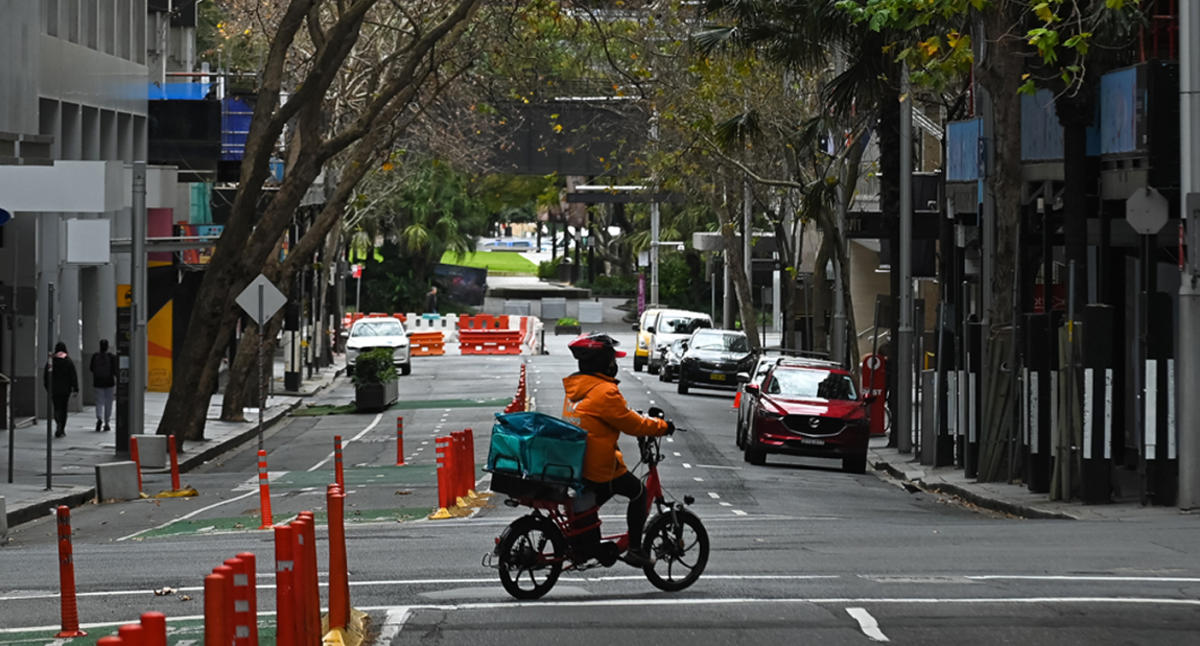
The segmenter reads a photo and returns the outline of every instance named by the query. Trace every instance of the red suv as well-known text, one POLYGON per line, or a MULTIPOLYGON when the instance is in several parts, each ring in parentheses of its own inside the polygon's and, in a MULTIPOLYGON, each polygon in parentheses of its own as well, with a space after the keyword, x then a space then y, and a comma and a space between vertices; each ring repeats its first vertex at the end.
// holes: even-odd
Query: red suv
MULTIPOLYGON (((755 465, 763 465, 767 453, 815 457, 841 458, 844 472, 865 473, 869 433, 867 401, 860 398, 851 375, 836 363, 803 359, 781 359, 767 371, 760 384, 745 383, 742 406, 750 406, 745 423, 738 429, 737 444, 744 452, 744 460, 755 465)), ((750 376, 744 373, 738 378, 748 380, 750 376)))

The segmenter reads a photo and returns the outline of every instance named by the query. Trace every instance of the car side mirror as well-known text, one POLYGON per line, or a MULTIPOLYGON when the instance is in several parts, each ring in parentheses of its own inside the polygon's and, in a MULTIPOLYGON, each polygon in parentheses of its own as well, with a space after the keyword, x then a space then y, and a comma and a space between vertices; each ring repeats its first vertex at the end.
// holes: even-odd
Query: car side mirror
POLYGON ((639 331, 639 324, 635 323, 634 323, 631 327, 633 331, 639 331))
POLYGON ((749 383, 744 384, 744 389, 747 394, 756 395, 760 392, 760 386, 757 384, 749 383))
POLYGON ((653 326, 649 326, 646 328, 646 332, 653 334, 655 333, 655 327, 653 326))
POLYGON ((737 381, 744 384, 750 382, 750 375, 745 372, 739 372, 736 376, 737 381))

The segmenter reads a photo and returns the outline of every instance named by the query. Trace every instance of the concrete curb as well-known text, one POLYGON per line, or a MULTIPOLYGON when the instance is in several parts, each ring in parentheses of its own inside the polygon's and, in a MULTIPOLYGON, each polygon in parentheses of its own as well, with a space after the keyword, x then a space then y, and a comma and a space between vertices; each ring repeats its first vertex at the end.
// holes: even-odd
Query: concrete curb
POLYGON ((978 507, 994 511, 1031 519, 1079 520, 1073 516, 1065 513, 1048 511, 1024 504, 1016 503, 985 495, 955 484, 942 482, 930 482, 912 472, 908 472, 872 454, 869 460, 873 469, 886 472, 895 479, 922 490, 939 494, 956 496, 978 507))
POLYGON ((61 505, 65 505, 72 509, 94 500, 96 495, 96 487, 89 488, 76 488, 72 491, 46 500, 38 505, 30 505, 7 512, 7 521, 9 529, 21 524, 29 522, 43 516, 52 514, 54 509, 61 505))

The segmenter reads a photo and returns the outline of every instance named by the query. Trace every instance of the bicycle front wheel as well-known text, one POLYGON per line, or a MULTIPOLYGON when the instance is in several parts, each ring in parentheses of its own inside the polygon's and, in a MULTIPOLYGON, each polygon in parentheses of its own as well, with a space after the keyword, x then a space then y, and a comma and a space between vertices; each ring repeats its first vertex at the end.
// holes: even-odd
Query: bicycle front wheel
POLYGON ((547 593, 554 585, 562 570, 564 550, 563 539, 557 527, 548 519, 531 516, 525 516, 514 521, 505 531, 496 549, 501 582, 506 591, 516 599, 527 600, 538 599, 547 593))
POLYGON ((645 566, 644 571, 647 578, 655 587, 667 591, 680 591, 694 583, 704 571, 709 555, 709 540, 706 530, 698 517, 687 511, 675 511, 661 514, 652 519, 647 526, 643 543, 646 553, 655 559, 654 564, 645 566))

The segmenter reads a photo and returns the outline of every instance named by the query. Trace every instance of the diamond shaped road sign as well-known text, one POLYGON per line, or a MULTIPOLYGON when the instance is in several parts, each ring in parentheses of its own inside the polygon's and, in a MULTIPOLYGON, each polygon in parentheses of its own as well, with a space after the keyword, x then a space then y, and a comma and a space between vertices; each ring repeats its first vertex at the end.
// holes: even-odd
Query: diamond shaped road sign
POLYGON ((1138 188, 1126 201, 1126 220, 1136 232, 1142 235, 1153 235, 1158 233, 1168 221, 1168 213, 1169 205, 1167 199, 1152 187, 1138 188))
POLYGON ((260 273, 235 299, 236 303, 260 326, 280 309, 289 299, 264 275, 260 273))

